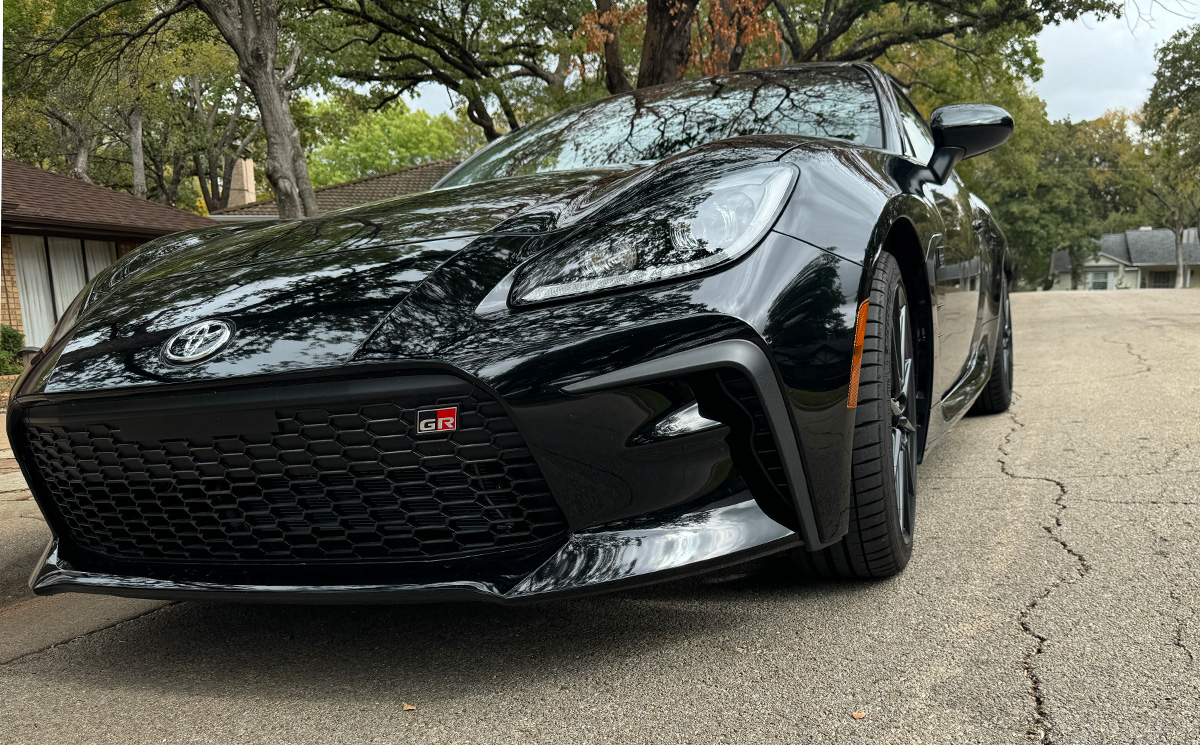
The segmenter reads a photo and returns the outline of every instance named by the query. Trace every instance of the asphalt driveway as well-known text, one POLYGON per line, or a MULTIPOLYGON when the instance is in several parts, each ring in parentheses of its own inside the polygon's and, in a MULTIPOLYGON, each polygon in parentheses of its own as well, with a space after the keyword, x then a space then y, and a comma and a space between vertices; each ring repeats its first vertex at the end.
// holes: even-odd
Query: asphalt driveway
POLYGON ((1018 398, 1009 416, 965 419, 927 460, 920 473, 916 556, 904 575, 884 582, 846 586, 809 580, 778 559, 640 590, 514 609, 479 605, 343 608, 163 604, 81 596, 28 599, 19 586, 45 532, 19 482, 0 477, 0 608, 0 742, 297 742, 489 743, 493 742, 1100 743, 1200 741, 1200 378, 1200 290, 1024 294, 1014 297, 1018 398))

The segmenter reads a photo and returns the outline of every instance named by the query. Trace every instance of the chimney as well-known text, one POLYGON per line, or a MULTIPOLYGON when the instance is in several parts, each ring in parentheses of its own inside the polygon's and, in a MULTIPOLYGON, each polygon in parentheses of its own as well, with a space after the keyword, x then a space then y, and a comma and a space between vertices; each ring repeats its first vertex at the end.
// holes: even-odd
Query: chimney
POLYGON ((231 181, 229 198, 227 207, 236 207, 257 201, 253 159, 244 158, 237 161, 234 167, 231 181))

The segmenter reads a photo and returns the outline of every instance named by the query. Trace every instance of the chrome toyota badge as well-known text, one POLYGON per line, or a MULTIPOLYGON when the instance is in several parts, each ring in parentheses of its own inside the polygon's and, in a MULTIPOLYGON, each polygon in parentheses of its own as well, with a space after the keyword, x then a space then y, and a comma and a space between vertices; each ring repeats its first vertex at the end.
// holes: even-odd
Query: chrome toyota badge
POLYGON ((166 360, 176 363, 188 363, 198 361, 210 356, 220 350, 232 339, 234 328, 232 324, 226 321, 213 319, 191 324, 173 335, 163 346, 162 355, 166 360))

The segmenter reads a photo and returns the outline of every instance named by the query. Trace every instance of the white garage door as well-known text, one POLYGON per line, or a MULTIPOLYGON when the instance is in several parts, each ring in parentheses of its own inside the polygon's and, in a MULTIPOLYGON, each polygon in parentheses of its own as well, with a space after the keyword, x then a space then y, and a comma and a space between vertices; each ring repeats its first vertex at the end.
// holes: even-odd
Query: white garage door
POLYGON ((26 346, 40 347, 45 343, 60 315, 69 305, 90 279, 116 259, 116 248, 114 242, 86 240, 76 238, 12 235, 12 241, 26 346))

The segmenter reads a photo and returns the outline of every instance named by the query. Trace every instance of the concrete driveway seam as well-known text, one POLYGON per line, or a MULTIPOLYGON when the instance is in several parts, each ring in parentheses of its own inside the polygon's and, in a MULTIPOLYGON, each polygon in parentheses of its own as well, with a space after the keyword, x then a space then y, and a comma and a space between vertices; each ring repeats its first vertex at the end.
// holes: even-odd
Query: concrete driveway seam
MULTIPOLYGON (((41 655, 58 648, 68 646, 92 636, 98 633, 112 629, 117 629, 130 623, 163 611, 175 603, 168 603, 139 614, 122 619, 116 622, 91 629, 86 632, 41 648, 0 660, 0 668, 41 655)), ((18 609, 24 603, 19 603, 0 611, 0 614, 18 609)), ((24 602, 29 603, 35 603, 39 600, 35 598, 24 602)))

